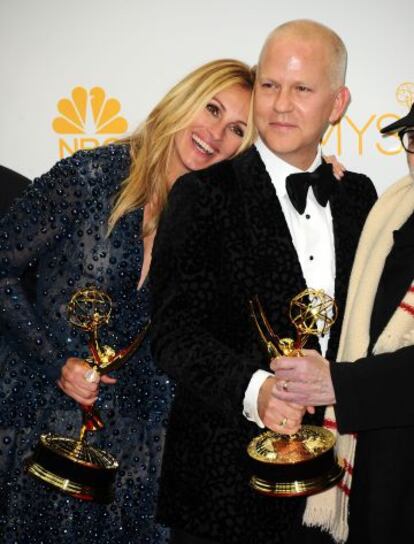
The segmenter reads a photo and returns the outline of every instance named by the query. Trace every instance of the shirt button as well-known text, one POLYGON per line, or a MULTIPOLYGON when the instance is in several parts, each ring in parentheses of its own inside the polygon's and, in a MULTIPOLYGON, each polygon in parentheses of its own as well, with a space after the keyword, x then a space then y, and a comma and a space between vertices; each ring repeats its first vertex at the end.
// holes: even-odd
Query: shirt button
POLYGON ((309 258, 310 261, 311 259, 311 261, 315 258, 311 255, 309 258))
POLYGON ((307 213, 305 217, 307 218, 305 219, 310 219, 311 216, 308 214, 307 213))

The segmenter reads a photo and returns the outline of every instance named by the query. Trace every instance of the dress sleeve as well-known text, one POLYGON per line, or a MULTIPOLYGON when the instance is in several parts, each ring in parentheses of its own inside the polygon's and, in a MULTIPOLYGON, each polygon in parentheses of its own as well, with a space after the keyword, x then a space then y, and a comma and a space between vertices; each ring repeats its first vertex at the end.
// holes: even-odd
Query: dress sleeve
POLYGON ((66 237, 71 237, 73 230, 87 211, 88 198, 92 198, 99 188, 92 185, 97 167, 93 160, 88 160, 87 152, 80 152, 74 156, 59 162, 47 173, 36 180, 0 221, 0 327, 1 333, 22 358, 31 365, 31 370, 54 381, 59 376, 61 364, 70 354, 65 351, 52 331, 50 323, 36 314, 36 307, 28 299, 23 288, 21 279, 24 271, 38 260, 47 259, 49 268, 59 266, 54 255, 54 248, 66 237))

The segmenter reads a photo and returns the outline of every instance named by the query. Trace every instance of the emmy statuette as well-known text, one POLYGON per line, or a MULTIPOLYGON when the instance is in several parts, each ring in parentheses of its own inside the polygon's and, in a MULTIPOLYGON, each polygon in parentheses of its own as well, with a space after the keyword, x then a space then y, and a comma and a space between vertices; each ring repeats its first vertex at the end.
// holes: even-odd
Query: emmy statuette
MULTIPOLYGON (((282 497, 305 496, 317 493, 338 483, 344 474, 344 469, 338 465, 334 449, 335 443, 335 436, 325 428, 303 424, 298 433, 291 436, 269 430, 254 438, 248 446, 247 451, 251 461, 252 473, 250 484, 254 490, 267 496, 282 497)), ((306 289, 293 298, 290 304, 289 317, 297 332, 296 340, 289 338, 279 338, 272 328, 257 297, 250 301, 251 314, 262 341, 271 359, 282 356, 299 357, 310 335, 320 336, 326 333, 336 320, 337 312, 335 301, 322 290, 306 289)))
MULTIPOLYGON (((81 406, 83 418, 79 438, 59 436, 48 433, 41 436, 33 454, 26 463, 26 469, 29 474, 78 499, 106 503, 111 503, 114 497, 113 485, 118 464, 117 460, 109 453, 87 444, 86 439, 87 432, 98 431, 105 426, 95 406, 81 406)), ((106 293, 95 288, 87 288, 76 291, 67 306, 69 323, 89 334, 88 347, 91 357, 86 360, 90 367, 85 376, 86 381, 95 381, 99 376, 120 368, 141 344, 146 332, 148 325, 141 331, 129 346, 117 351, 106 345, 100 347, 98 339, 98 329, 109 322, 112 310, 112 301, 106 293)))

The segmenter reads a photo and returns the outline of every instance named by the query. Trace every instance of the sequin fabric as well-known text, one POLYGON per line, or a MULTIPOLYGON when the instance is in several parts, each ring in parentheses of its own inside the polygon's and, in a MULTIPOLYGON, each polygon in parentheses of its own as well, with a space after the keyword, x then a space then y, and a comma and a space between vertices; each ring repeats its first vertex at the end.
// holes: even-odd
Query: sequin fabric
POLYGON ((8 544, 111 543, 160 544, 168 542, 168 529, 155 523, 154 516, 165 430, 173 385, 153 364, 148 338, 123 368, 116 372, 117 385, 101 387, 98 406, 106 427, 102 432, 89 434, 88 441, 112 453, 121 464, 116 479, 116 499, 107 506, 78 500, 54 490, 24 473, 24 461, 29 457, 41 433, 48 432, 77 437, 82 419, 77 404, 60 390, 55 382, 63 362, 71 355, 85 357, 87 353, 85 334, 68 325, 66 305, 75 289, 93 285, 107 292, 113 300, 113 316, 109 324, 100 330, 100 341, 118 349, 127 346, 149 319, 151 302, 148 281, 137 291, 144 251, 140 233, 143 216, 142 209, 125 215, 107 238, 107 221, 121 182, 129 174, 129 149, 121 144, 90 151, 82 151, 58 163, 46 174, 38 178, 0 223, 0 323, 2 337, 0 360, 0 542, 8 544), (36 304, 29 304, 19 279, 25 268, 37 266, 36 304))

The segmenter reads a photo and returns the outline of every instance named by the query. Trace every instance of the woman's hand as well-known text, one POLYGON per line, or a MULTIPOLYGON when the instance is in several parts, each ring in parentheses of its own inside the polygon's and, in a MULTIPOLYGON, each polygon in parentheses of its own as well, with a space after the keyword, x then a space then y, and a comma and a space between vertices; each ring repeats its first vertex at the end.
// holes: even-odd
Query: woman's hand
POLYGON ((324 160, 329 164, 331 164, 333 169, 333 173, 335 177, 338 181, 341 180, 344 175, 346 171, 346 167, 341 163, 338 161, 335 155, 330 155, 326 156, 323 156, 324 160))
POLYGON ((90 370, 90 366, 83 360, 75 357, 70 357, 63 366, 61 370, 61 375, 57 383, 63 392, 80 404, 89 406, 95 403, 98 397, 100 381, 107 384, 114 384, 117 380, 107 375, 97 376, 96 381, 92 382, 86 380, 85 375, 88 370, 90 370))

